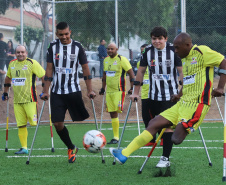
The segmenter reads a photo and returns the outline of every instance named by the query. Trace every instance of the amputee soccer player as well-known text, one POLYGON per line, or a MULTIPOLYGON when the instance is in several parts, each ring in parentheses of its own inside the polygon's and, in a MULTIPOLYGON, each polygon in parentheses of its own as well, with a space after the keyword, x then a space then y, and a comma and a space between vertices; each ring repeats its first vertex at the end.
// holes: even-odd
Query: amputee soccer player
MULTIPOLYGON (((171 138, 174 144, 181 144, 187 135, 198 129, 209 109, 211 104, 211 96, 216 97, 222 96, 224 93, 224 88, 226 80, 226 61, 223 55, 203 45, 200 46, 192 44, 192 40, 189 34, 185 33, 179 33, 174 40, 174 46, 176 54, 182 59, 184 79, 183 80, 183 87, 178 94, 173 97, 174 100, 179 100, 176 104, 151 120, 147 129, 145 130, 138 136, 124 149, 119 149, 109 148, 110 152, 116 159, 119 163, 124 164, 129 156, 135 151, 150 141, 159 129, 166 128, 170 126, 176 126, 175 130, 171 138), (218 83, 218 87, 213 89, 214 66, 219 66, 221 75, 218 83)), ((134 93, 131 97, 132 100, 138 96, 139 86, 135 86, 134 93)), ((135 79, 142 83, 142 78, 139 79, 135 79)))
POLYGON ((113 131, 113 135, 114 135, 113 139, 109 142, 106 144, 117 144, 119 140, 119 124, 118 113, 122 113, 126 92, 126 73, 130 74, 129 75, 131 88, 128 93, 131 94, 132 92, 133 87, 134 75, 131 64, 129 62, 126 58, 118 54, 117 53, 118 49, 116 45, 114 43, 110 43, 107 48, 107 52, 109 56, 105 58, 104 63, 104 70, 102 82, 102 87, 99 93, 101 95, 103 95, 105 91, 105 87, 107 86, 106 93, 106 100, 107 112, 109 112, 111 118, 113 131))
MULTIPOLYGON (((168 35, 166 29, 162 27, 155 27, 151 32, 150 36, 152 44, 146 47, 141 60, 141 64, 137 74, 138 79, 143 75, 143 81, 142 92, 145 87, 147 99, 142 97, 142 114, 144 119, 145 125, 147 129, 149 121, 162 112, 176 104, 171 101, 171 96, 178 93, 178 72, 181 81, 183 81, 182 66, 181 59, 175 54, 173 45, 167 41, 168 39, 168 35), (149 66, 148 62, 151 61, 149 66)), ((167 128, 162 136, 163 142, 163 152, 161 157, 156 167, 166 167, 170 166, 169 156, 172 150, 173 142, 172 144, 171 138, 173 133, 173 129, 167 128)), ((160 135, 161 130, 157 131, 160 135)), ((149 145, 153 143, 149 143, 145 145, 149 145)))
POLYGON ((33 126, 37 125, 37 109, 36 105, 37 101, 36 82, 35 83, 36 77, 42 78, 43 83, 44 81, 45 70, 42 67, 37 61, 33 59, 27 58, 27 52, 25 47, 21 45, 16 47, 15 55, 17 59, 12 60, 9 65, 6 78, 5 77, 4 92, 2 96, 3 101, 8 99, 8 91, 12 81, 12 83, 14 94, 14 111, 16 119, 18 130, 18 134, 21 145, 21 147, 19 151, 14 154, 28 154, 27 145, 27 138, 28 134, 27 127, 27 121, 29 121, 30 125, 33 126))
POLYGON ((83 72, 84 79, 87 87, 87 95, 89 98, 93 98, 96 96, 92 89, 91 81, 92 77, 91 77, 86 56, 84 49, 80 43, 71 39, 71 31, 68 24, 65 22, 59 22, 56 27, 56 35, 59 39, 54 40, 50 45, 47 52, 47 62, 46 73, 44 79, 45 83, 44 84, 43 93, 41 98, 46 101, 49 97, 49 87, 52 81, 52 83, 50 100, 51 104, 51 119, 60 138, 67 147, 68 149, 68 163, 74 163, 78 149, 72 142, 67 128, 65 127, 64 122, 66 111, 68 110, 73 121, 82 121, 88 118, 89 116, 84 104, 82 97, 81 88, 79 83, 78 72, 78 66, 80 62, 83 72))

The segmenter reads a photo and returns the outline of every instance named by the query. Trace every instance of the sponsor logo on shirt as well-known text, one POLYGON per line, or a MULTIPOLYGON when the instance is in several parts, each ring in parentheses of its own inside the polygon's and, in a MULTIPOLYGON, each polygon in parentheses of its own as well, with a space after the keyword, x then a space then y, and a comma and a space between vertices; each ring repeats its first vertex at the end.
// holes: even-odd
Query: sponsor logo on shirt
POLYGON ((197 64, 197 62, 196 57, 193 57, 192 59, 191 66, 193 64, 197 64))
POLYGON ((161 74, 154 74, 152 75, 154 79, 159 80, 170 80, 171 78, 171 77, 168 73, 167 75, 161 74))
POLYGON ((73 69, 71 68, 57 67, 55 68, 56 70, 55 69, 56 73, 68 74, 72 74, 73 73, 73 69))
POLYGON ((196 74, 192 74, 194 75, 190 75, 183 78, 183 85, 186 85, 195 83, 195 78, 196 74))
POLYGON ((75 60, 76 56, 76 54, 71 54, 70 56, 70 60, 73 60, 71 61, 75 60))
POLYGON ((12 84, 15 86, 24 86, 25 84, 26 78, 13 78, 12 80, 12 84))
POLYGON ((117 65, 117 61, 114 61, 113 65, 117 65))
POLYGON ((166 60, 165 63, 166 66, 169 67, 171 66, 171 60, 166 60))
POLYGON ((23 70, 27 70, 28 69, 27 65, 23 65, 25 66, 21 69, 23 70))
POLYGON ((114 71, 106 71, 106 76, 110 77, 114 77, 116 72, 114 71))
POLYGON ((151 60, 151 66, 157 66, 155 64, 155 60, 153 60, 155 59, 151 60))
POLYGON ((15 69, 15 67, 11 67, 11 69, 15 69))
POLYGON ((55 56, 54 60, 55 58, 55 60, 59 60, 59 53, 56 53, 55 56))

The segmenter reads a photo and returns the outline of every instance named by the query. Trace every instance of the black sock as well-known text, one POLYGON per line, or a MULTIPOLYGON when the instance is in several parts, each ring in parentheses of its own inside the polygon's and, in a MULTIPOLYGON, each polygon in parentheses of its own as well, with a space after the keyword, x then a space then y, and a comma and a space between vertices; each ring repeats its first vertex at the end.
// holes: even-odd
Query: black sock
POLYGON ((73 145, 70 138, 69 133, 66 127, 64 125, 64 128, 62 130, 58 131, 57 132, 59 136, 64 143, 68 148, 69 149, 74 149, 75 145, 73 145))
POLYGON ((172 149, 173 143, 171 140, 171 139, 173 132, 165 132, 162 137, 163 139, 163 152, 162 156, 169 158, 170 154, 172 149))

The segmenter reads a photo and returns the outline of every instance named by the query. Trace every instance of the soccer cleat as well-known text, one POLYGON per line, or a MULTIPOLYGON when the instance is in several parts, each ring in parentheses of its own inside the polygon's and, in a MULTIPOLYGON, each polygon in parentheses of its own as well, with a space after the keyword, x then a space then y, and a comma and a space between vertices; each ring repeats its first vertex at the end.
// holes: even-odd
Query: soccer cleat
POLYGON ((28 150, 23 148, 19 148, 21 149, 17 152, 14 153, 16 154, 28 154, 28 150))
POLYGON ((158 168, 162 168, 169 167, 170 166, 170 162, 168 158, 163 156, 162 155, 157 165, 155 166, 158 168))
POLYGON ((109 149, 110 152, 113 156, 120 164, 124 164, 128 158, 122 154, 122 149, 118 149, 110 148, 109 149))
POLYGON ((74 163, 74 162, 76 159, 76 153, 78 152, 78 148, 75 146, 76 147, 72 150, 73 149, 68 149, 68 162, 70 163, 74 163))
POLYGON ((150 142, 145 145, 146 146, 152 146, 156 143, 152 142, 150 142))
POLYGON ((111 141, 106 144, 117 144, 119 141, 115 139, 112 139, 111 141))

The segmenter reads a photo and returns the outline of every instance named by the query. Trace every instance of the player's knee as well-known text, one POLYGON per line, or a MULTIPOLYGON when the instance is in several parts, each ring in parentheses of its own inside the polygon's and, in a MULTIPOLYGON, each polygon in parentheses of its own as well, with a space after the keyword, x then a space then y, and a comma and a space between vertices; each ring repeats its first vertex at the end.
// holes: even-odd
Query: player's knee
POLYGON ((171 142, 172 140, 173 144, 178 145, 182 143, 183 139, 180 138, 176 136, 175 135, 174 133, 171 138, 171 142))

